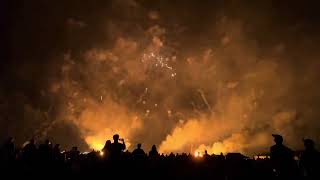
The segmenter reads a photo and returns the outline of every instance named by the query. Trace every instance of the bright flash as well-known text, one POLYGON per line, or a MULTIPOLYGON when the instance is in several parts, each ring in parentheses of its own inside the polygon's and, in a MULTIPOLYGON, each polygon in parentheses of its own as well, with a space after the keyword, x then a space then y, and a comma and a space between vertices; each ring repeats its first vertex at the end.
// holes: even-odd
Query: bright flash
POLYGON ((197 158, 199 157, 199 158, 203 157, 203 154, 200 152, 195 152, 194 156, 197 158))
POLYGON ((101 156, 105 155, 104 154, 103 150, 102 152, 101 150, 99 154, 101 155, 99 156, 101 156))

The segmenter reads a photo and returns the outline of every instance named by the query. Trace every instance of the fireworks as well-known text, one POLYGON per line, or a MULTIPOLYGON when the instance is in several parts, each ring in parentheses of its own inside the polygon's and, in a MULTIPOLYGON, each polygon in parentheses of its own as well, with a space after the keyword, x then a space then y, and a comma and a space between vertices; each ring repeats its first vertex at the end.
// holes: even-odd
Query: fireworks
POLYGON ((156 53, 152 52, 150 53, 144 53, 141 59, 141 62, 147 65, 147 67, 152 68, 157 68, 169 70, 168 71, 171 77, 175 77, 177 74, 174 70, 173 66, 171 65, 170 64, 171 61, 175 59, 175 57, 172 58, 164 57, 156 53))
MULTIPOLYGON (((172 78, 176 77, 177 73, 175 71, 174 67, 172 66, 172 62, 175 61, 176 56, 171 57, 171 58, 163 56, 158 53, 152 52, 148 53, 143 53, 141 59, 140 59, 144 66, 148 70, 160 72, 168 73, 168 77, 172 78)), ((143 92, 140 96, 137 102, 138 103, 143 103, 141 104, 146 105, 148 104, 150 100, 147 100, 147 96, 148 92, 149 94, 151 93, 149 89, 149 88, 146 87, 143 92)), ((146 109, 145 110, 145 117, 149 116, 151 112, 151 110, 149 109, 155 108, 159 108, 159 104, 157 103, 153 103, 153 107, 152 106, 146 109)), ((172 111, 168 111, 168 115, 170 116, 172 111)))

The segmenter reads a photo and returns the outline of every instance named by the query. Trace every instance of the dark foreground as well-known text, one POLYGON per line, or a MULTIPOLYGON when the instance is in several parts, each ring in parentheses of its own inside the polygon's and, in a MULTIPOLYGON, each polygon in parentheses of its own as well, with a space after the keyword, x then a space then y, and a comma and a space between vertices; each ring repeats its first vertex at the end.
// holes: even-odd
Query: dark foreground
POLYGON ((69 152, 61 151, 58 144, 53 147, 49 140, 42 144, 36 145, 33 139, 21 149, 16 149, 12 138, 1 147, 0 175, 1 179, 9 179, 18 177, 39 178, 43 179, 58 178, 86 178, 91 179, 95 178, 108 179, 209 179, 222 180, 245 179, 274 180, 272 179, 319 179, 320 170, 319 166, 320 162, 320 157, 319 152, 315 150, 313 141, 309 140, 304 141, 306 149, 294 158, 293 153, 289 148, 283 145, 281 136, 275 136, 275 145, 271 147, 270 156, 265 156, 264 159, 251 159, 244 156, 239 153, 230 153, 226 155, 210 155, 206 153, 201 157, 196 157, 190 154, 180 154, 160 155, 154 145, 149 153, 145 153, 140 143, 133 152, 125 151, 126 147, 124 141, 122 143, 118 142, 118 136, 114 135, 114 142, 108 141, 102 151, 94 151, 87 153, 80 153, 75 146, 69 152))
POLYGON ((153 158, 148 156, 142 157, 135 157, 128 153, 123 155, 119 160, 107 160, 97 152, 93 152, 88 154, 81 154, 77 157, 69 157, 65 154, 50 160, 40 159, 30 161, 21 159, 6 164, 0 169, 5 169, 10 176, 36 176, 40 174, 44 174, 51 177, 53 176, 62 177, 68 176, 81 177, 88 177, 90 178, 98 176, 104 177, 107 179, 111 177, 136 179, 190 179, 219 179, 223 180, 228 179, 271 179, 276 177, 272 169, 271 164, 269 159, 262 159, 258 160, 246 159, 239 154, 235 154, 224 156, 213 156, 195 157, 191 155, 179 155, 161 156, 153 158))
MULTIPOLYGON (((270 159, 248 159, 238 154, 229 154, 225 156, 221 155, 198 157, 184 154, 180 155, 175 155, 152 157, 149 156, 139 157, 134 156, 130 153, 124 153, 120 160, 108 160, 101 156, 99 152, 92 152, 88 154, 80 154, 76 157, 66 153, 62 153, 58 156, 53 157, 52 159, 38 158, 30 160, 22 159, 17 159, 2 165, 1 169, 10 177, 27 176, 42 177, 40 176, 51 177, 86 177, 90 178, 97 177, 105 177, 105 179, 113 178, 148 179, 215 179, 219 180, 234 179, 284 179, 279 177, 273 169, 270 159)), ((308 179, 297 169, 289 173, 289 177, 295 179, 308 179)))

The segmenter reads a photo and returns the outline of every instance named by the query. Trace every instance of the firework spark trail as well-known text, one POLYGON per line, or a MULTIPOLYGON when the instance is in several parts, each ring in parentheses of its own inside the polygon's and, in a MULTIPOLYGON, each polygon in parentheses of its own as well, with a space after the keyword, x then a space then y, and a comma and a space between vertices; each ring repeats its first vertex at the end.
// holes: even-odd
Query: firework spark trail
POLYGON ((144 92, 141 94, 137 102, 138 103, 142 103, 140 102, 144 103, 145 101, 144 100, 144 96, 145 98, 148 92, 148 88, 145 88, 144 92))
POLYGON ((157 54, 153 52, 149 53, 147 53, 143 54, 142 59, 141 57, 141 62, 145 64, 150 67, 154 68, 164 68, 170 71, 171 78, 176 76, 176 72, 174 70, 173 66, 170 65, 170 58, 161 56, 162 55, 157 54))
MULTIPOLYGON (((172 65, 170 65, 170 61, 172 61, 172 59, 168 57, 165 57, 159 54, 154 52, 149 52, 151 53, 144 53, 141 58, 141 62, 146 65, 147 68, 153 69, 155 68, 168 70, 166 71, 169 72, 170 76, 170 77, 174 78, 177 74, 174 69, 172 65)), ((140 103, 141 103, 144 105, 148 104, 147 103, 147 94, 150 93, 151 93, 149 89, 149 88, 146 87, 139 97, 138 101, 137 99, 137 104, 140 103)), ((151 112, 150 108, 146 108, 144 116, 147 117, 151 112)), ((155 103, 154 106, 155 107, 157 108, 158 107, 158 103, 155 103)))
POLYGON ((201 89, 196 90, 199 92, 202 98, 202 99, 206 105, 209 111, 212 112, 212 109, 209 103, 208 102, 206 97, 204 93, 201 89))

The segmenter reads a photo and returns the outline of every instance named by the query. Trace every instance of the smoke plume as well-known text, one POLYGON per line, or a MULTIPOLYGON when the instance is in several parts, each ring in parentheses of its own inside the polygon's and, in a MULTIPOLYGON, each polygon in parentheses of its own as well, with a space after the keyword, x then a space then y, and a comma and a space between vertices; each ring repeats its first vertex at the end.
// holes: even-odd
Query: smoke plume
MULTIPOLYGON (((141 143, 147 149, 156 143, 161 153, 178 152, 202 152, 206 150, 210 153, 242 152, 246 154, 267 151, 272 143, 271 133, 278 133, 284 136, 286 144, 296 149, 301 147, 301 141, 304 136, 320 140, 318 130, 320 125, 317 121, 320 115, 317 110, 319 103, 318 86, 320 62, 318 50, 319 35, 315 30, 318 26, 304 20, 314 16, 302 11, 299 17, 290 17, 291 12, 302 7, 295 1, 289 11, 283 5, 265 1, 250 6, 236 1, 214 1, 210 2, 182 1, 114 1, 102 1, 82 6, 80 2, 71 1, 65 4, 66 13, 56 16, 61 7, 53 2, 24 5, 21 14, 28 13, 37 6, 51 9, 45 17, 37 22, 32 15, 26 17, 35 27, 25 24, 16 24, 13 34, 17 34, 13 40, 13 58, 18 59, 22 57, 34 60, 12 62, 4 77, 9 81, 16 80, 23 87, 31 81, 30 89, 17 87, 11 84, 8 89, 1 92, 1 111, 3 115, 1 121, 11 134, 21 137, 36 136, 40 138, 50 137, 62 139, 61 135, 65 128, 72 128, 69 138, 77 138, 82 150, 102 148, 107 139, 111 139, 113 134, 118 133, 128 142, 129 149, 134 148, 136 143, 141 143), (36 28, 36 34, 47 41, 35 41, 41 44, 47 44, 44 52, 33 51, 29 54, 25 49, 27 45, 17 45, 20 40, 27 44, 33 40, 19 34, 19 27, 36 28), (29 126, 29 132, 17 133, 19 129, 24 129, 29 126), (58 27, 60 35, 53 31, 50 27, 58 27), (14 111, 21 111, 24 117, 18 117, 14 111), (23 122, 13 121, 7 119, 23 118, 23 122), (48 29, 48 34, 40 33, 42 29, 48 29), (58 38, 62 41, 51 39, 51 35, 58 38), (41 25, 45 22, 49 27, 41 25)), ((33 44, 31 48, 40 48, 40 44, 33 44)), ((65 145, 75 141, 67 139, 65 145)), ((306 5, 301 9, 311 9, 306 5)))

